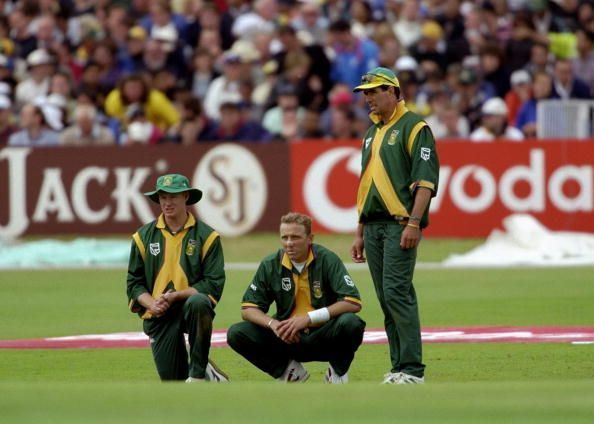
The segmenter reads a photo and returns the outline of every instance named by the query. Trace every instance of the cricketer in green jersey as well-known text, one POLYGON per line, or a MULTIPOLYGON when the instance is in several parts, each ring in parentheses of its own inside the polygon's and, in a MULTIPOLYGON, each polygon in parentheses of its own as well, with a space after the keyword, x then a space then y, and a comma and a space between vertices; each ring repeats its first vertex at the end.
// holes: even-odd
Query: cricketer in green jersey
POLYGON ((324 378, 327 383, 339 384, 348 383, 348 370, 362 341, 365 324, 356 314, 361 308, 360 294, 342 262, 336 254, 320 245, 314 244, 310 217, 296 213, 289 213, 281 218, 280 233, 282 249, 264 259, 248 287, 242 300, 242 317, 245 321, 233 325, 228 329, 227 342, 232 348, 261 370, 282 382, 304 382, 310 375, 301 362, 317 361, 330 362, 324 378), (267 314, 272 303, 276 303, 276 314, 271 316, 267 314))
POLYGON ((395 74, 387 68, 379 67, 370 71, 362 77, 361 85, 355 87, 354 92, 362 91, 370 110, 370 117, 373 123, 364 136, 362 144, 362 169, 357 197, 359 222, 351 251, 352 259, 359 264, 367 260, 375 289, 384 315, 385 328, 388 337, 391 363, 391 369, 384 377, 383 384, 413 384, 424 383, 425 366, 422 361, 422 349, 420 323, 416 293, 413 284, 413 277, 421 231, 428 225, 428 211, 431 198, 437 194, 439 171, 439 162, 434 138, 430 129, 420 116, 408 110, 401 96, 400 84, 395 74))
POLYGON ((162 380, 171 380, 227 382, 228 378, 209 360, 210 344, 215 308, 222 295, 225 279, 223 251, 218 233, 188 212, 187 207, 199 201, 202 195, 201 191, 191 187, 187 178, 178 174, 170 174, 159 177, 154 191, 144 194, 160 205, 162 213, 157 219, 141 227, 133 236, 127 278, 127 292, 130 310, 139 314, 142 319, 145 333, 149 336, 152 351, 158 374, 162 380), (188 333, 189 351, 189 363, 185 339, 188 333))

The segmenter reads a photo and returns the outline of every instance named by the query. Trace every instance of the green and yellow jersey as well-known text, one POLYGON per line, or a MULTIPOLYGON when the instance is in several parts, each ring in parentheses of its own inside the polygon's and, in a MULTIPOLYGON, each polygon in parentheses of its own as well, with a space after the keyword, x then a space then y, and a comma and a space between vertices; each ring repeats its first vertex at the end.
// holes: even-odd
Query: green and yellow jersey
MULTIPOLYGON (((375 114, 369 115, 374 123, 365 134, 362 144, 362 170, 357 197, 357 204, 360 222, 389 221, 396 217, 408 217, 413 207, 415 191, 418 187, 425 187, 431 190, 434 197, 437 193, 439 174, 439 161, 432 132, 420 116, 410 111, 405 107, 404 102, 400 100, 389 122, 381 123, 375 114)), ((428 209, 422 218, 421 227, 428 226, 428 209)))
POLYGON ((224 257, 219 234, 206 224, 195 219, 193 215, 188 214, 188 218, 183 228, 173 235, 166 226, 163 215, 156 220, 141 227, 133 236, 127 278, 127 292, 130 310, 137 313, 144 319, 152 318, 151 314, 142 307, 137 301, 138 296, 148 292, 155 299, 164 293, 171 290, 179 291, 193 286, 198 292, 206 294, 215 306, 221 297, 225 282, 224 257))
POLYGON ((255 307, 267 313, 272 303, 276 304, 277 311, 275 318, 279 320, 284 320, 293 316, 302 316, 313 310, 329 306, 338 301, 346 301, 361 305, 359 292, 341 260, 336 254, 320 245, 312 244, 306 263, 301 272, 296 269, 286 253, 281 249, 263 260, 244 295, 241 308, 255 307))

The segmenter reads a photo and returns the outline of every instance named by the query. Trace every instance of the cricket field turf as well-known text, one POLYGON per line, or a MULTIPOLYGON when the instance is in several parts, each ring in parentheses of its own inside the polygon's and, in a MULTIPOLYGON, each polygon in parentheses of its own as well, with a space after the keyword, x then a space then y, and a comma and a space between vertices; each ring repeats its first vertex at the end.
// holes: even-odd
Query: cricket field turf
MULTIPOLYGON (((108 349, 0 349, 0 423, 164 423, 243 423, 281 421, 286 423, 465 422, 529 423, 594 422, 594 344, 541 343, 425 343, 424 350, 427 369, 425 386, 383 386, 378 383, 388 368, 387 344, 362 345, 349 372, 350 385, 331 386, 321 383, 325 364, 306 364, 312 376, 305 385, 282 385, 260 372, 227 347, 212 348, 212 358, 230 375, 232 382, 226 385, 159 383, 148 348, 108 349)), ((543 326, 594 327, 594 267, 561 268, 465 269, 417 269, 415 277, 423 327, 474 326, 543 326)), ((125 290, 125 269, 89 270, 50 270, 0 271, 1 306, 0 313, 0 340, 141 331, 141 321, 128 311, 125 290)), ((239 303, 253 271, 230 270, 214 328, 222 329, 239 320, 239 303)), ((224 241, 227 262, 254 262, 278 246, 275 235, 260 235, 224 241)), ((369 328, 382 328, 382 318, 367 270, 351 271, 365 304, 361 315, 369 328)), ((419 261, 434 262, 442 260, 448 253, 466 250, 481 241, 427 240, 421 248, 419 261)), ((347 261, 350 238, 325 236, 319 241, 333 248, 347 261)))

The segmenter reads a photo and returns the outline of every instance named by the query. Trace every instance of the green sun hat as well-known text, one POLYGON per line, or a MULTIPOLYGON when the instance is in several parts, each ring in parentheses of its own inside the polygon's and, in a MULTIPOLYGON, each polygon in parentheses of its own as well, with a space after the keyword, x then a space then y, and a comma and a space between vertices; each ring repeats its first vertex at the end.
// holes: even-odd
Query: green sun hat
POLYGON ((186 205, 191 205, 196 203, 202 198, 202 191, 191 187, 188 178, 179 174, 166 174, 158 178, 156 184, 154 191, 143 193, 147 196, 155 203, 159 203, 159 198, 158 194, 160 191, 168 193, 176 193, 189 192, 189 196, 186 202, 186 205))
POLYGON ((368 72, 362 76, 361 80, 361 84, 353 89, 354 93, 355 92, 372 89, 377 87, 384 86, 389 86, 400 87, 400 84, 394 72, 387 68, 383 67, 376 67, 368 72))

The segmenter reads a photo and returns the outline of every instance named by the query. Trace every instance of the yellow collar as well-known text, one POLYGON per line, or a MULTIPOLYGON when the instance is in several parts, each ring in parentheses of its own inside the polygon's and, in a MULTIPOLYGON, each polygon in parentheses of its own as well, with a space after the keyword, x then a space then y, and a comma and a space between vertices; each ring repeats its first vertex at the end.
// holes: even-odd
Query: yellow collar
MULTIPOLYGON (((186 229, 196 225, 196 221, 193 215, 189 213, 187 213, 187 219, 182 229, 186 229)), ((160 229, 164 229, 167 228, 164 218, 164 214, 160 214, 157 221, 156 227, 160 229)))
MULTIPOLYGON (((293 265, 290 259, 286 253, 283 253, 283 256, 281 261, 282 265, 283 266, 289 270, 293 270, 293 265)), ((310 247, 307 259, 304 268, 307 268, 314 259, 315 257, 311 248, 310 247)))
MULTIPOLYGON (((382 126, 386 125, 390 125, 394 123, 402 117, 405 113, 409 111, 406 107, 404 100, 398 101, 393 113, 388 122, 382 124, 382 126)), ((369 116, 373 123, 377 125, 382 122, 380 116, 375 113, 371 113, 369 116)))

